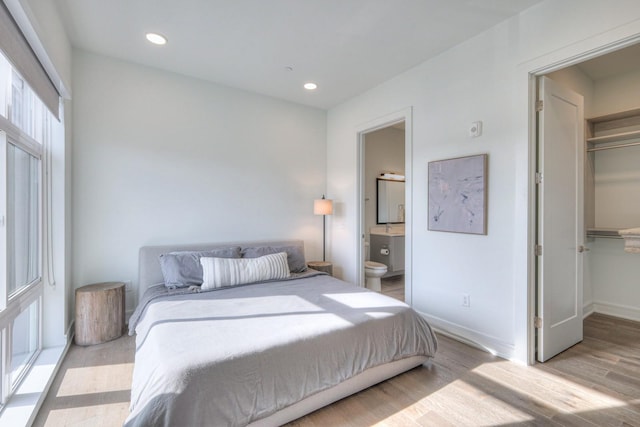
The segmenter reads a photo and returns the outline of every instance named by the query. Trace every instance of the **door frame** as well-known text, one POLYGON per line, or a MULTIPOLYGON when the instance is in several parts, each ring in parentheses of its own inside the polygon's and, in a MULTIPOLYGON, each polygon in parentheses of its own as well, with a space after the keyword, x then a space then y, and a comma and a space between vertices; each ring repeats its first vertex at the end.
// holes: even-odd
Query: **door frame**
POLYGON ((356 244, 356 285, 364 287, 364 264, 365 258, 364 245, 365 221, 365 135, 374 131, 382 129, 401 122, 405 122, 405 157, 404 161, 405 165, 405 274, 405 303, 412 305, 412 223, 413 219, 412 202, 412 190, 413 186, 412 165, 413 152, 412 145, 412 113, 413 107, 407 107, 401 110, 373 119, 357 127, 357 189, 356 193, 357 223, 355 240, 356 244))
POLYGON ((536 331, 534 320, 536 314, 537 296, 537 258, 535 252, 535 245, 537 241, 538 208, 535 175, 537 171, 537 155, 538 151, 536 102, 538 94, 537 87, 538 77, 563 69, 635 44, 640 43, 640 33, 636 35, 618 40, 562 59, 553 61, 528 71, 529 111, 529 137, 528 152, 529 162, 528 185, 529 193, 528 202, 529 206, 528 213, 528 264, 527 319, 527 363, 533 366, 536 362, 536 331))

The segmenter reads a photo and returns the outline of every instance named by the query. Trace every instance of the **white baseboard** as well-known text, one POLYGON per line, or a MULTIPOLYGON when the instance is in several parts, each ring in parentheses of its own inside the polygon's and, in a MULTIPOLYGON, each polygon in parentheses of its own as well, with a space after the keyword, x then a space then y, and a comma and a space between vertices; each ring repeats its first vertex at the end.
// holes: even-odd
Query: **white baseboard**
POLYGON ((595 311, 593 302, 589 302, 583 305, 583 319, 594 313, 595 311))
POLYGON ((515 349, 513 344, 506 343, 496 338, 437 317, 426 314, 418 311, 419 314, 428 321, 431 327, 437 332, 455 339, 508 360, 514 360, 515 349))
POLYGON ((620 305, 602 302, 593 302, 593 312, 612 316, 635 321, 640 321, 640 308, 620 305))

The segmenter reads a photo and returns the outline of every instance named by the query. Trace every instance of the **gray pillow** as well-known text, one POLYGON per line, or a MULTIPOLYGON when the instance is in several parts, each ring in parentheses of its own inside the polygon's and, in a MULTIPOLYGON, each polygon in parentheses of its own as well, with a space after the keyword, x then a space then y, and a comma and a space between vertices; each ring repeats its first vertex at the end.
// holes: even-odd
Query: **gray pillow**
POLYGON ((166 288, 179 288, 188 287, 194 285, 201 285, 203 282, 203 270, 200 261, 200 257, 235 258, 240 258, 241 254, 240 247, 229 247, 204 251, 189 251, 173 252, 160 255, 159 260, 166 288))
POLYGON ((296 273, 304 272, 307 268, 304 253, 304 246, 258 246, 256 247, 248 247, 242 248, 242 258, 255 258, 267 255, 275 254, 281 252, 287 252, 287 261, 291 272, 296 273))

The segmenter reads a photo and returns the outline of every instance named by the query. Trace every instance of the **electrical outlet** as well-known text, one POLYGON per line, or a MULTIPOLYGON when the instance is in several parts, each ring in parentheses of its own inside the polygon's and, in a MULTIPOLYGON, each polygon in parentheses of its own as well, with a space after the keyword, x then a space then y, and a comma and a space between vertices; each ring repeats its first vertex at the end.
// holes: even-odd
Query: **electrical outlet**
POLYGON ((132 290, 132 283, 129 279, 129 281, 123 281, 123 282, 125 285, 125 292, 131 292, 132 290))
POLYGON ((470 307, 470 295, 468 294, 463 294, 462 297, 462 306, 466 307, 470 307))

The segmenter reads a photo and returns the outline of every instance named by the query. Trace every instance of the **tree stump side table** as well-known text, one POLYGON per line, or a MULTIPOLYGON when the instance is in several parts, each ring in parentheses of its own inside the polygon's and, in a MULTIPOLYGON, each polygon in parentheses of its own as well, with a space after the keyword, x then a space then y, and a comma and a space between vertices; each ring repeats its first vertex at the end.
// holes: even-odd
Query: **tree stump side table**
POLYGON ((121 282, 106 282, 84 286, 76 289, 75 294, 76 303, 75 310, 75 341, 77 345, 84 346, 98 344, 113 340, 121 336, 124 330, 125 318, 125 285, 121 282))
POLYGON ((308 267, 313 269, 319 271, 325 272, 332 276, 333 272, 333 266, 331 262, 321 261, 311 261, 307 263, 308 267))

